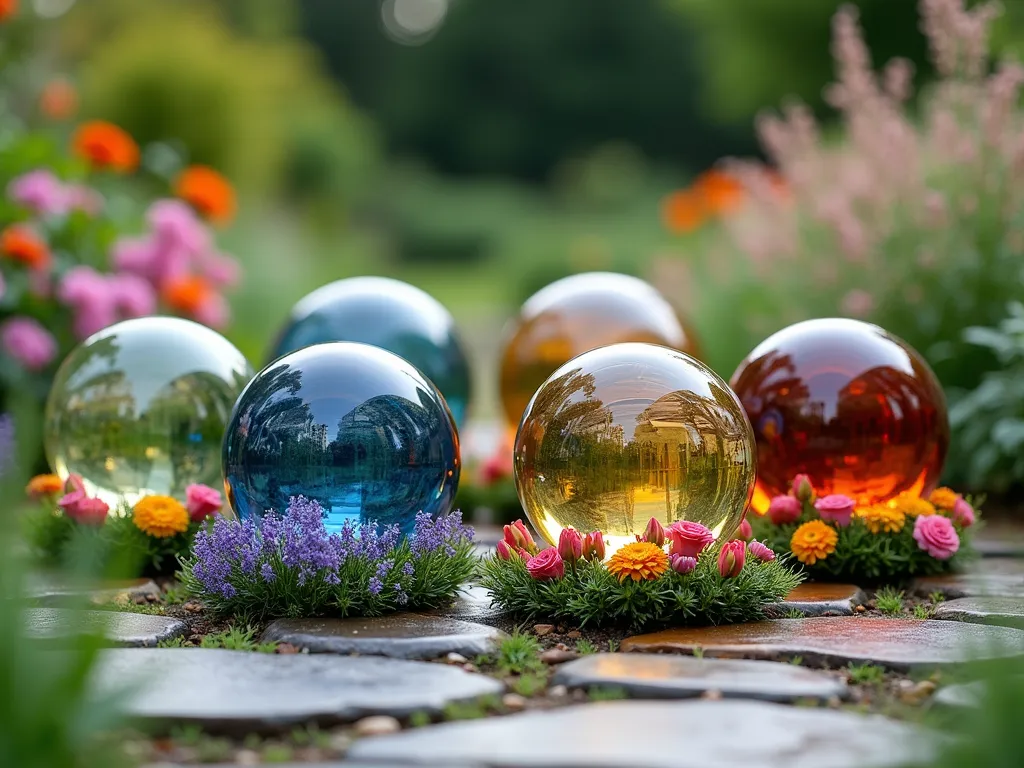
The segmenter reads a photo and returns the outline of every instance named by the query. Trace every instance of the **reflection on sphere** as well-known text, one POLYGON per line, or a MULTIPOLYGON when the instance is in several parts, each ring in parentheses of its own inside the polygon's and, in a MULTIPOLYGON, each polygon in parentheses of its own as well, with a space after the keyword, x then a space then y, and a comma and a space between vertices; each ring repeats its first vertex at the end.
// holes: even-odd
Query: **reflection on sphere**
POLYGON ((361 342, 385 349, 412 363, 441 391, 458 425, 463 427, 470 396, 469 366, 452 317, 445 307, 424 291, 401 281, 378 277, 356 277, 333 282, 312 292, 296 304, 271 353, 271 360, 313 344, 341 341, 361 342))
POLYGON ((735 395, 714 372, 685 353, 654 345, 631 343, 608 346, 585 353, 559 368, 539 389, 526 411, 516 439, 514 461, 517 491, 532 523, 547 541, 555 544, 563 527, 571 526, 582 532, 603 530, 610 552, 641 534, 652 516, 666 525, 678 520, 701 522, 722 539, 731 536, 741 520, 754 485, 756 471, 752 430, 735 395))
POLYGON ((453 418, 438 390, 409 362, 385 350, 365 344, 337 342, 307 347, 280 358, 258 373, 240 396, 225 438, 223 460, 230 505, 240 518, 260 517, 269 508, 283 513, 291 496, 302 495, 321 503, 329 530, 338 531, 347 519, 358 524, 371 521, 399 525, 405 533, 411 533, 417 511, 446 515, 451 509, 459 478, 459 445, 453 418))
POLYGON ((786 492, 795 474, 806 473, 819 494, 843 493, 866 505, 885 501, 901 494, 927 494, 938 485, 950 439, 945 400, 939 383, 925 361, 906 343, 875 325, 849 319, 823 319, 801 322, 776 333, 756 347, 733 375, 732 385, 748 413, 757 440, 759 472, 755 508, 763 512, 771 496, 786 492))
POLYGON ((91 336, 70 353, 57 372, 46 407, 44 442, 50 466, 64 479, 71 473, 81 474, 90 490, 115 507, 122 496, 130 504, 148 494, 171 495, 183 500, 188 484, 201 483, 216 487, 221 479, 220 454, 224 432, 235 400, 253 373, 243 356, 228 340, 209 328, 187 320, 165 317, 149 317, 119 322, 91 336))
POLYGON ((635 277, 611 273, 585 273, 558 280, 533 295, 523 306, 504 347, 501 363, 500 382, 502 404, 509 424, 518 425, 528 402, 541 384, 561 365, 577 355, 609 344, 629 342, 643 342, 667 346, 699 357, 695 336, 669 302, 651 285, 635 277))

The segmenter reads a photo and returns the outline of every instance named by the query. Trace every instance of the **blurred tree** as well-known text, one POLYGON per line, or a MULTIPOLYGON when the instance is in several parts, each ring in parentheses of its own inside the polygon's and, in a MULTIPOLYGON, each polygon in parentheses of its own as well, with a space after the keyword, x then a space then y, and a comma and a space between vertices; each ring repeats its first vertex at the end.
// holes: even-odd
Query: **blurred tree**
POLYGON ((396 43, 394 25, 381 22, 415 0, 302 0, 305 34, 324 50, 333 73, 347 85, 357 103, 373 113, 393 150, 425 156, 439 170, 458 173, 501 173, 534 180, 544 179, 562 158, 584 154, 607 141, 630 142, 652 158, 692 168, 702 168, 724 153, 749 153, 754 147, 749 124, 725 131, 701 118, 701 72, 693 52, 696 41, 684 17, 659 0, 626 3, 619 0, 464 0, 430 0, 429 5, 448 10, 439 28, 422 46, 396 43))

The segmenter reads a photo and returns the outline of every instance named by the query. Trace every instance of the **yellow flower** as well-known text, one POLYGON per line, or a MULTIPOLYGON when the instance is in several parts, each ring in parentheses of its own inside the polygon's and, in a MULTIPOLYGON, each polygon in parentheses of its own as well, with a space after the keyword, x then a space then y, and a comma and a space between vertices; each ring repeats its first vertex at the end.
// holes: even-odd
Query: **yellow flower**
POLYGON ((929 498, 931 504, 940 509, 951 510, 954 506, 960 495, 948 487, 941 487, 932 492, 929 498))
POLYGON ((35 499, 40 499, 49 496, 54 496, 62 492, 64 486, 64 482, 59 476, 52 474, 35 475, 29 482, 26 487, 26 492, 29 497, 35 499))
POLYGON ((613 554, 607 564, 607 569, 621 581, 630 576, 634 581, 647 580, 653 580, 668 571, 668 558, 664 550, 654 544, 647 542, 636 542, 625 545, 613 554))
POLYGON ((814 520, 803 524, 794 531, 790 544, 790 549, 799 561, 807 565, 814 565, 817 561, 822 560, 835 551, 838 535, 834 529, 820 520, 814 520))
POLYGON ((901 511, 907 516, 912 517, 927 516, 936 514, 936 509, 933 503, 925 499, 914 496, 901 496, 894 500, 895 508, 901 511))
POLYGON ((883 505, 874 505, 869 507, 859 508, 856 513, 863 521, 872 534, 887 533, 899 533, 903 528, 906 521, 906 515, 901 509, 883 505))
POLYGON ((185 507, 178 501, 172 497, 159 495, 152 495, 140 499, 136 504, 133 511, 133 523, 142 531, 148 535, 159 538, 167 537, 187 531, 189 524, 189 514, 185 507))

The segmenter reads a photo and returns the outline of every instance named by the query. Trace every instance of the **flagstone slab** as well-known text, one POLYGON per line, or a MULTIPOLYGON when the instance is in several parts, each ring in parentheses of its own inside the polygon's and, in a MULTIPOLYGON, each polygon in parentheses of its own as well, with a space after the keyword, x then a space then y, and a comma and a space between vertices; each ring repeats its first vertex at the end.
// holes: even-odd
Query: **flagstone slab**
POLYGON ((160 588, 151 579, 143 579, 89 583, 70 581, 65 577, 51 574, 36 574, 29 578, 26 586, 27 598, 34 602, 47 605, 74 602, 87 602, 95 604, 109 603, 122 599, 132 599, 138 597, 160 597, 161 593, 160 588))
POLYGON ((126 697, 128 715, 146 720, 194 724, 210 730, 241 732, 278 729, 296 723, 314 722, 326 726, 374 715, 390 715, 401 718, 420 711, 438 716, 450 703, 471 701, 485 695, 500 695, 505 689, 501 682, 456 666, 377 657, 241 652, 216 649, 168 648, 131 650, 119 649, 103 652, 98 667, 98 687, 104 691, 116 691, 134 682, 142 687, 126 697))
POLYGON ((1000 521, 986 520, 985 525, 973 538, 973 546, 985 557, 1024 557, 1024 525, 1000 521))
POLYGON ((485 621, 492 620, 496 617, 501 616, 504 612, 493 604, 490 593, 481 586, 474 586, 463 587, 450 607, 442 609, 439 613, 468 621, 485 621))
POLYGON ((778 660, 800 656, 807 665, 843 666, 849 663, 871 663, 897 670, 957 663, 967 660, 968 654, 977 659, 1005 658, 1024 655, 1024 631, 1004 627, 954 622, 872 618, 836 618, 824 617, 769 621, 713 627, 674 629, 626 638, 621 645, 621 651, 652 652, 701 653, 706 657, 778 660))
POLYGON ((186 630, 185 622, 169 617, 125 612, 64 609, 58 608, 33 608, 25 611, 25 633, 29 638, 59 644, 69 643, 84 635, 102 634, 111 644, 130 647, 152 647, 165 640, 169 640, 184 634, 186 630))
POLYGON ((1024 559, 1001 557, 999 558, 983 558, 963 573, 919 578, 914 581, 912 589, 918 595, 927 596, 934 592, 939 592, 950 598, 986 596, 1020 598, 1024 599, 1024 559))
POLYGON ((496 643, 506 635, 499 630, 486 625, 440 615, 402 613, 383 617, 354 619, 282 619, 269 624, 263 636, 263 642, 283 642, 318 653, 353 654, 384 656, 403 659, 434 659, 454 652, 470 658, 493 651, 496 643))
POLYGON ((798 611, 805 616, 846 616, 853 615, 855 606, 865 603, 867 598, 864 592, 856 585, 822 582, 805 582, 794 589, 783 602, 770 608, 772 614, 781 618, 790 611, 798 611))
POLYGON ((763 661, 708 659, 681 656, 615 653, 601 653, 589 655, 560 666, 552 681, 552 685, 563 685, 569 688, 617 688, 636 698, 656 698, 679 699, 697 697, 708 691, 716 691, 725 697, 785 702, 808 699, 827 700, 833 697, 843 698, 849 694, 844 682, 825 673, 790 664, 763 661))
POLYGON ((1024 598, 995 597, 983 596, 981 597, 965 597, 943 602, 936 606, 933 618, 1024 628, 1024 598))
POLYGON ((927 760, 934 753, 929 741, 914 727, 878 716, 868 716, 826 709, 798 708, 772 703, 730 700, 714 701, 697 700, 678 702, 623 701, 594 703, 486 719, 448 723, 355 742, 348 755, 355 760, 408 762, 413 764, 473 762, 490 768, 734 768, 875 768, 904 765, 916 759, 927 760))

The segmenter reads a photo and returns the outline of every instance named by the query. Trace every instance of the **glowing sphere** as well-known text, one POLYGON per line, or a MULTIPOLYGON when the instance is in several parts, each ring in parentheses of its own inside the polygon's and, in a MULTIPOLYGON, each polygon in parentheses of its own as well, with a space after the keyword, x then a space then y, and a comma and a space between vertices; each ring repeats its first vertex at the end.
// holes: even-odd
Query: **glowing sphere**
POLYGON ((317 343, 342 341, 361 342, 385 349, 412 363, 441 391, 458 425, 463 426, 470 395, 469 367, 451 315, 437 300, 418 288, 396 280, 377 277, 358 277, 333 282, 311 293, 296 304, 273 349, 272 359, 317 343))
POLYGON ((346 520, 399 525, 406 534, 412 530, 416 513, 447 514, 451 509, 460 473, 459 441, 451 413, 435 386, 411 363, 381 348, 359 343, 337 342, 306 347, 276 360, 258 373, 240 395, 224 441, 223 464, 229 503, 240 518, 260 517, 268 508, 283 512, 291 496, 301 495, 318 501, 325 511, 327 528, 336 532, 346 520))
POLYGON ((580 355, 564 365, 545 381, 529 404, 517 434, 514 457, 515 479, 519 497, 534 527, 548 541, 555 544, 563 527, 571 526, 582 532, 602 530, 610 552, 641 534, 652 516, 666 525, 679 519, 704 523, 719 537, 731 536, 741 520, 754 486, 756 470, 752 430, 739 402, 723 380, 703 364, 681 352, 650 344, 628 343, 604 347, 580 355))
POLYGON ((754 508, 764 512, 770 497, 787 491, 795 474, 806 473, 819 494, 842 493, 865 505, 885 501, 903 493, 927 494, 938 485, 950 438, 945 400, 940 385, 923 358, 903 341, 874 325, 847 319, 820 319, 799 323, 777 332, 755 348, 734 374, 731 382, 752 423, 757 443, 759 473, 754 508))
POLYGON ((501 361, 500 384, 502 404, 508 421, 513 427, 518 424, 530 399, 545 380, 565 362, 587 351, 615 343, 642 342, 662 345, 698 356, 695 337, 669 302, 651 285, 635 277, 610 273, 584 273, 559 280, 542 289, 525 302, 504 347, 501 361))
POLYGON ((180 318, 150 317, 119 322, 91 336, 70 353, 57 372, 46 407, 44 442, 49 465, 64 479, 71 473, 80 474, 90 490, 114 506, 122 496, 129 504, 148 494, 171 495, 183 500, 188 484, 201 483, 217 487, 221 474, 220 453, 224 432, 235 400, 253 373, 243 355, 224 337, 204 326, 180 318))

